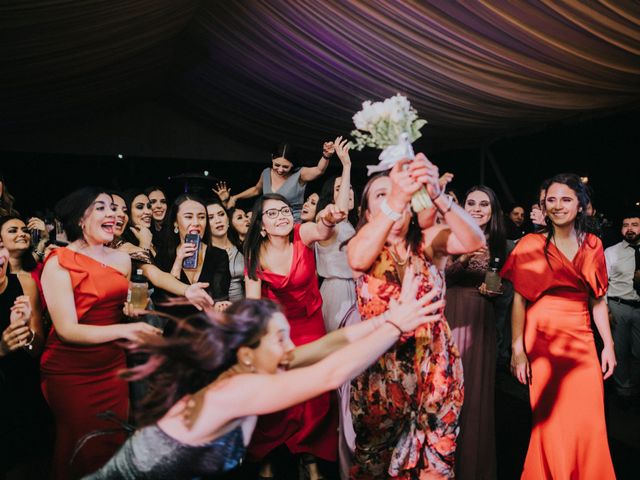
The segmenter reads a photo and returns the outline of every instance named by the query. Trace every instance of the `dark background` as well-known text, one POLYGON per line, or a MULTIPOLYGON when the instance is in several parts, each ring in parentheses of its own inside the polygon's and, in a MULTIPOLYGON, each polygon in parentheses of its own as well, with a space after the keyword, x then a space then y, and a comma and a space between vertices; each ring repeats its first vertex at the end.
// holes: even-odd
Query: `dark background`
MULTIPOLYGON (((640 174, 638 124, 638 112, 633 111, 596 119, 589 119, 568 125, 554 124, 535 132, 498 139, 483 148, 447 151, 431 153, 427 143, 418 139, 415 145, 416 151, 424 151, 440 168, 441 172, 450 171, 456 175, 452 188, 462 195, 471 186, 481 182, 481 158, 485 158, 484 183, 495 189, 506 209, 511 199, 529 205, 536 200, 538 185, 546 178, 556 173, 571 171, 587 177, 594 192, 594 203, 599 212, 614 220, 621 211, 640 202, 640 174), (498 175, 488 159, 493 158, 508 187, 508 192, 503 188, 498 175)), ((59 199, 76 188, 87 185, 98 185, 117 189, 158 184, 168 189, 170 195, 176 195, 184 189, 185 181, 168 178, 183 173, 210 171, 210 176, 228 180, 234 193, 255 184, 262 169, 268 165, 268 158, 257 158, 255 163, 167 158, 149 158, 129 157, 125 151, 121 160, 116 156, 84 156, 60 154, 2 152, 0 165, 8 189, 16 197, 18 210, 24 215, 30 215, 47 207, 53 207, 59 199)), ((376 161, 376 151, 351 152, 354 165, 353 182, 358 192, 366 181, 365 165, 376 161)), ((313 164, 319 157, 319 152, 300 151, 294 160, 307 165, 313 164)), ((339 174, 339 162, 335 157, 331 162, 328 174, 339 174)), ((205 188, 212 182, 190 181, 191 187, 205 188)), ((323 179, 307 187, 307 193, 320 189, 323 179)))

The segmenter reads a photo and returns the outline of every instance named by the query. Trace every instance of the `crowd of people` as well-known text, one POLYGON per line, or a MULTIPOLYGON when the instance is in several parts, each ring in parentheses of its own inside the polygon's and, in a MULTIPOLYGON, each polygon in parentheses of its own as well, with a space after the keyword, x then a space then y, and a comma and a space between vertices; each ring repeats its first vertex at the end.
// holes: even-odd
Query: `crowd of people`
POLYGON ((324 143, 320 160, 312 167, 296 167, 289 144, 280 146, 254 186, 233 196, 230 182, 220 182, 204 197, 188 193, 171 200, 157 185, 120 192, 94 187, 78 189, 56 204, 54 221, 22 217, 3 177, 0 181, 0 479, 193 479, 244 471, 252 464, 255 478, 279 478, 273 454, 284 449, 298 460, 301 479, 331 478, 322 466, 332 461, 341 479, 497 479, 494 391, 496 372, 506 368, 529 389, 533 426, 522 479, 615 478, 606 432, 603 381, 611 376, 623 404, 640 407, 640 212, 624 213, 621 242, 603 246, 588 187, 574 174, 560 174, 544 181, 531 212, 519 204, 504 212, 495 192, 485 184, 472 187, 459 199, 450 189, 454 175, 442 172, 421 153, 369 178, 357 205, 346 139, 324 143), (340 175, 327 178, 319 192, 307 192, 307 184, 323 176, 334 155, 342 165, 340 175), (132 282, 148 282, 149 294, 141 307, 133 297, 132 282), (417 212, 411 206, 412 196, 425 188, 432 205, 417 212), (251 210, 239 208, 255 196, 251 210))

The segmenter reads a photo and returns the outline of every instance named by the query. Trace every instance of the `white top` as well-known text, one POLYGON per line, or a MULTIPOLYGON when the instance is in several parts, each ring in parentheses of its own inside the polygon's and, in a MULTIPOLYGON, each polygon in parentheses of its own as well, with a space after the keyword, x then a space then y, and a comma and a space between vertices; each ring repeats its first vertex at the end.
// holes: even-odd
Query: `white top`
POLYGON ((628 242, 622 240, 621 242, 606 249, 605 255, 609 284, 607 293, 608 297, 615 297, 627 300, 639 301, 640 297, 633 287, 633 277, 635 269, 635 252, 628 242))

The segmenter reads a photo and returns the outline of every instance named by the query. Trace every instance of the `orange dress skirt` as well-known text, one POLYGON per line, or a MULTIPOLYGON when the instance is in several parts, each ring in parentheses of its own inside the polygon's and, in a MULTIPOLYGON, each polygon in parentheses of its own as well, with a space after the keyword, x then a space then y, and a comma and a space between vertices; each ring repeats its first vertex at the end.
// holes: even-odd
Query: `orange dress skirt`
POLYGON ((550 242, 545 256, 545 236, 541 234, 529 234, 520 241, 502 269, 502 275, 513 282, 515 290, 528 300, 525 320, 524 339, 526 352, 531 366, 530 400, 532 411, 532 433, 521 479, 615 479, 608 443, 604 414, 603 386, 602 373, 590 325, 589 296, 600 298, 606 293, 607 277, 602 244, 598 238, 590 234, 585 238, 573 260, 569 260, 550 242))

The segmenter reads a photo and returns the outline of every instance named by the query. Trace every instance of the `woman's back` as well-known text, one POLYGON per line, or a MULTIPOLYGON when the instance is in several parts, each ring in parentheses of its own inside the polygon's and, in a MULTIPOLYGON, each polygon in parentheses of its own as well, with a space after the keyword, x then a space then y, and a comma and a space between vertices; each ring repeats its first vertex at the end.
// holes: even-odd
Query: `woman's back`
POLYGON ((196 477, 214 475, 236 468, 241 462, 245 452, 242 428, 240 425, 216 439, 203 445, 194 446, 182 443, 170 436, 154 423, 138 431, 126 442, 118 453, 99 471, 86 477, 85 480, 133 480, 143 478, 158 480, 189 480, 196 477))

